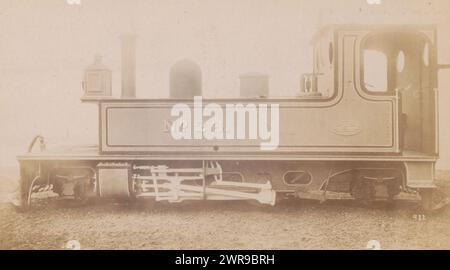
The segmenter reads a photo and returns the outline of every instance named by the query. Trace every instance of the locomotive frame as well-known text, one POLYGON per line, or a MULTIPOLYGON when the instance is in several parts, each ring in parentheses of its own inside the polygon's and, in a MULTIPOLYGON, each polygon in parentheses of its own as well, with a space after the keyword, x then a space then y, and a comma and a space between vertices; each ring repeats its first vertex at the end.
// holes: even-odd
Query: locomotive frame
POLYGON ((274 151, 262 151, 255 142, 246 140, 236 141, 215 140, 211 141, 173 140, 165 126, 170 119, 170 107, 181 102, 193 107, 193 98, 141 99, 134 97, 134 39, 122 38, 122 98, 111 98, 110 83, 104 76, 98 84, 86 81, 96 77, 86 76, 83 102, 96 104, 98 108, 99 145, 51 150, 46 148, 43 136, 34 138, 28 153, 17 157, 20 164, 20 208, 30 207, 32 194, 51 189, 57 194, 83 201, 91 197, 120 197, 133 198, 146 197, 173 202, 188 200, 255 200, 265 204, 275 205, 277 195, 290 194, 303 198, 325 199, 334 195, 340 197, 349 195, 362 201, 392 200, 401 192, 420 192, 423 209, 433 209, 432 196, 435 185, 435 162, 439 159, 438 132, 438 107, 437 72, 441 66, 437 64, 436 31, 435 26, 371 26, 333 25, 325 28, 314 37, 314 72, 303 77, 301 95, 294 97, 246 97, 227 99, 204 99, 205 104, 214 102, 222 107, 229 103, 280 104, 280 146, 274 151), (386 92, 370 91, 365 81, 363 50, 382 50, 387 56, 386 92), (41 152, 31 152, 36 141, 41 144, 41 152), (403 70, 398 69, 401 51, 403 55, 403 70), (89 91, 87 85, 100 87, 98 91, 89 91))

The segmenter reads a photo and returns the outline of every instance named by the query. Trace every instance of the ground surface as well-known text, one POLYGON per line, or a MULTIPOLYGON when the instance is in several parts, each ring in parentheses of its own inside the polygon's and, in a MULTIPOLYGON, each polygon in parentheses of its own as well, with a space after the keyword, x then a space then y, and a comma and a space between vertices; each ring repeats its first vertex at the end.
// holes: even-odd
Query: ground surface
MULTIPOLYGON (((311 201, 293 200, 285 201, 275 207, 261 207, 243 202, 191 202, 183 204, 173 204, 157 203, 147 201, 131 205, 102 201, 98 201, 83 207, 75 207, 67 202, 55 199, 45 200, 35 200, 34 210, 26 213, 18 213, 8 203, 1 203, 2 198, 7 201, 7 193, 12 190, 13 174, 4 169, 1 174, 0 197, 0 249, 62 249, 68 241, 74 239, 80 241, 82 249, 365 249, 369 240, 379 240, 382 249, 450 249, 450 206, 437 214, 426 216, 424 220, 420 220, 415 202, 399 202, 391 209, 382 204, 372 208, 362 207, 352 201, 330 201, 324 204, 311 201)), ((440 182, 442 191, 450 190, 448 182, 440 182)), ((450 179, 447 174, 441 174, 441 178, 450 179)))

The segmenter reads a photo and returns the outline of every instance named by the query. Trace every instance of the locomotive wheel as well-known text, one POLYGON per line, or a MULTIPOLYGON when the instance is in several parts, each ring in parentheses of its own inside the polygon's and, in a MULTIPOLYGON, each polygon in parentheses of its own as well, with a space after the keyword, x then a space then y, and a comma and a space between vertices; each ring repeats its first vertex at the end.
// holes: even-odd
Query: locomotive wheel
POLYGON ((354 181, 352 185, 351 186, 351 194, 358 203, 365 207, 369 207, 373 206, 373 191, 368 183, 364 182, 361 178, 358 178, 358 180, 354 181))
POLYGON ((423 189, 419 190, 419 193, 421 197, 421 210, 428 213, 435 212, 445 209, 443 208, 450 204, 450 198, 447 194, 442 191, 438 189, 433 189, 427 188, 429 189, 423 189))
POLYGON ((428 212, 432 211, 433 209, 433 189, 420 189, 419 192, 421 199, 421 207, 423 211, 428 212))
POLYGON ((13 205, 17 212, 25 212, 29 210, 30 209, 30 205, 28 204, 28 200, 25 194, 25 188, 23 188, 27 186, 27 183, 23 183, 26 181, 21 180, 20 183, 20 191, 18 195, 18 199, 15 204, 14 202, 13 205))
POLYGON ((32 166, 36 164, 28 163, 22 163, 20 166, 20 179, 19 188, 18 201, 17 199, 18 204, 13 204, 18 212, 24 212, 30 210, 31 198, 31 194, 32 184, 39 178, 36 174, 36 169, 32 166))

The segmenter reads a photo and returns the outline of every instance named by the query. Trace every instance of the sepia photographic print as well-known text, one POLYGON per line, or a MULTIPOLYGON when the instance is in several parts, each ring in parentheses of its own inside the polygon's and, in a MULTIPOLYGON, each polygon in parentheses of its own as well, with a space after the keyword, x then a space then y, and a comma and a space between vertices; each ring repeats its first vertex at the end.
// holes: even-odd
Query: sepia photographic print
POLYGON ((277 264, 272 252, 261 253, 256 250, 450 250, 450 142, 450 1, 446 0, 120 0, 0 0, 0 250, 176 250, 171 264, 205 266, 216 264, 277 264), (248 250, 246 254, 194 257, 185 254, 182 250, 248 250))

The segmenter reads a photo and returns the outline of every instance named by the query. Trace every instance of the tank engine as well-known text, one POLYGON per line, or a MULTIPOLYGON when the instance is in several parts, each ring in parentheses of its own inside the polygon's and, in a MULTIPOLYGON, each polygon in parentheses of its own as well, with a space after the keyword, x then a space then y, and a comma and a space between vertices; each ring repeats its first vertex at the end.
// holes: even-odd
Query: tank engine
POLYGON ((85 72, 83 102, 96 104, 98 108, 99 126, 98 146, 64 149, 45 149, 43 138, 39 136, 33 142, 28 153, 18 157, 21 173, 21 206, 25 208, 30 205, 32 194, 41 190, 51 189, 57 194, 83 200, 90 197, 151 198, 173 202, 188 200, 255 200, 263 204, 275 205, 277 196, 290 194, 303 198, 325 199, 331 196, 349 196, 362 201, 391 200, 402 191, 419 191, 425 209, 430 209, 435 176, 435 163, 438 158, 437 70, 436 31, 433 26, 370 26, 338 25, 324 28, 313 38, 314 58, 313 73, 303 75, 297 97, 269 97, 268 76, 264 74, 246 74, 242 76, 240 97, 223 99, 201 99, 201 68, 192 61, 183 60, 175 64, 170 71, 170 97, 163 99, 142 99, 135 96, 135 39, 131 36, 122 37, 122 97, 111 97, 111 73, 98 61, 85 72), (261 125, 254 125, 264 115, 268 122, 267 130, 277 131, 276 147, 264 150, 262 146, 268 138, 261 135, 261 125), (221 114, 217 117, 224 126, 207 139, 204 129, 208 118, 208 109, 221 114), (172 109, 178 104, 183 104, 182 109, 192 112, 179 125, 182 139, 173 137, 173 125, 178 120, 172 109), (277 118, 267 117, 268 108, 276 108, 277 118), (243 112, 237 110, 229 112, 231 103, 241 107, 243 112), (41 144, 41 150, 31 151, 35 141, 41 144), (228 138, 234 131, 236 136, 228 138))

